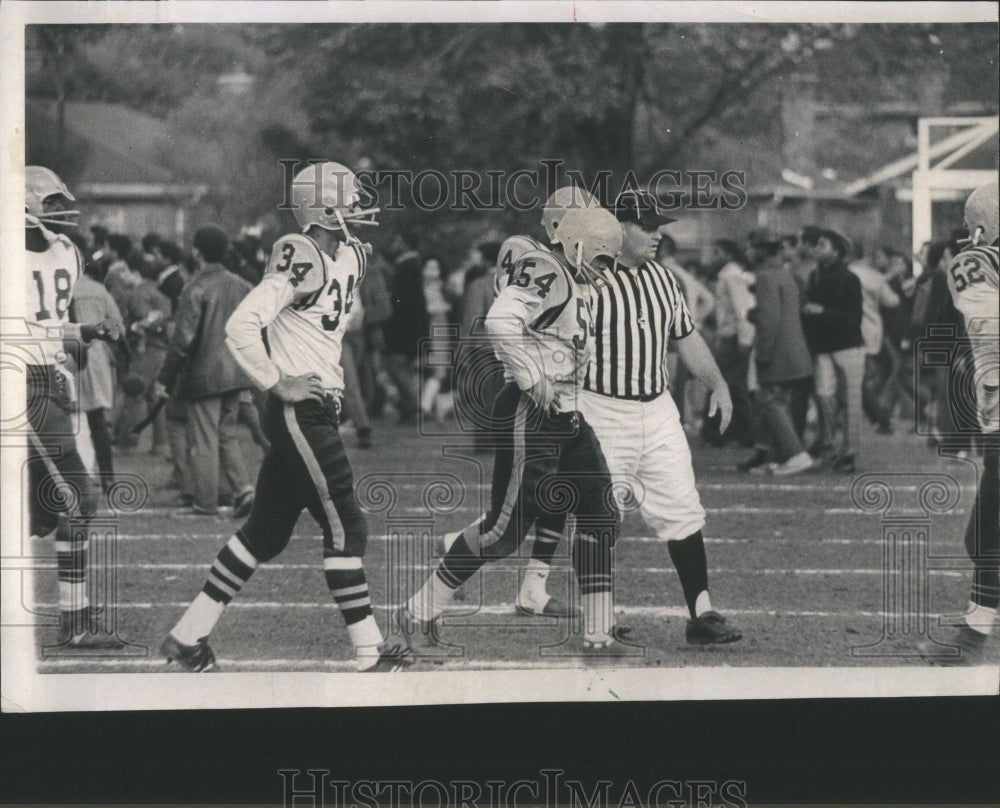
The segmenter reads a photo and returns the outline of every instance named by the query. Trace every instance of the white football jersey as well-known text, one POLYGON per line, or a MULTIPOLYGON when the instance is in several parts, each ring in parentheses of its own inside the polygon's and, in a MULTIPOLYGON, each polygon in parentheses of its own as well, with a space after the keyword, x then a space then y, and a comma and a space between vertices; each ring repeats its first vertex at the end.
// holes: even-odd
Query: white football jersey
MULTIPOLYGON (((238 350, 261 338, 270 360, 283 375, 290 376, 315 373, 320 377, 323 387, 329 390, 343 390, 343 374, 340 360, 342 339, 366 265, 366 251, 354 244, 340 244, 335 258, 323 253, 313 240, 302 234, 289 234, 275 242, 262 282, 246 296, 230 319, 226 329, 231 343, 238 350)), ((277 379, 260 380, 262 374, 244 366, 256 381, 266 387, 277 379)))
POLYGON ((955 307, 962 313, 973 352, 980 424, 985 431, 1000 431, 1000 367, 997 362, 1000 355, 1000 249, 995 245, 970 247, 958 254, 950 263, 947 275, 948 284, 955 307))
POLYGON ((570 271, 554 253, 543 249, 528 250, 515 262, 513 271, 501 278, 502 287, 487 317, 487 325, 496 353, 504 365, 506 381, 516 381, 521 389, 528 389, 542 374, 560 397, 564 411, 577 409, 576 398, 582 386, 593 348, 594 325, 589 287, 576 282, 570 271))
POLYGON ((59 234, 46 251, 42 252, 25 251, 28 313, 27 318, 30 334, 38 342, 34 351, 38 364, 61 364, 65 358, 63 347, 63 325, 67 322, 72 293, 83 268, 82 258, 76 246, 65 236, 59 234))
POLYGON ((522 235, 514 235, 509 237, 503 242, 498 253, 496 278, 494 291, 497 295, 500 291, 512 281, 515 263, 527 252, 531 250, 544 250, 548 249, 530 236, 522 235))

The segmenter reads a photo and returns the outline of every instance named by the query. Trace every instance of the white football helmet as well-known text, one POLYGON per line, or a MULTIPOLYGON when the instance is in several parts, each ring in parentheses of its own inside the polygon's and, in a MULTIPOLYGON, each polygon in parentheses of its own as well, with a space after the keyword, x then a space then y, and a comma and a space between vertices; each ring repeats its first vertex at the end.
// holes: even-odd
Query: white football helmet
POLYGON ((344 165, 334 162, 312 162, 294 177, 291 186, 291 200, 296 221, 304 232, 315 225, 328 230, 341 231, 347 241, 353 240, 347 228, 347 222, 357 225, 377 226, 374 216, 380 208, 363 208, 361 200, 363 189, 355 174, 344 165))
POLYGON ((975 244, 981 243, 992 244, 1000 234, 1000 214, 998 210, 1000 195, 1000 186, 995 182, 976 188, 968 198, 965 205, 965 223, 968 228, 971 242, 975 244))
POLYGON ((596 208, 600 208, 599 201, 585 189, 571 185, 559 188, 550 196, 543 207, 542 218, 541 222, 548 238, 551 243, 558 243, 556 237, 556 231, 561 220, 567 211, 596 208))
POLYGON ((60 197, 69 202, 75 202, 75 198, 70 192, 59 176, 49 169, 41 166, 26 166, 25 171, 25 193, 26 227, 36 228, 49 226, 64 227, 74 227, 78 225, 79 211, 74 209, 46 210, 45 202, 53 197, 60 197))
POLYGON ((566 259, 592 283, 597 283, 603 280, 593 265, 595 259, 605 256, 615 262, 622 251, 624 237, 622 227, 613 214, 601 208, 587 208, 566 211, 559 223, 557 243, 561 244, 566 259))

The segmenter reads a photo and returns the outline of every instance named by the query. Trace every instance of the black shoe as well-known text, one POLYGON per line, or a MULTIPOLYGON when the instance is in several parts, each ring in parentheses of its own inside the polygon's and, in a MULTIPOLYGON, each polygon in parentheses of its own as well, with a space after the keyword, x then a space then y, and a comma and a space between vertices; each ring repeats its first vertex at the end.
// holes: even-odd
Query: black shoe
POLYGON ((222 507, 232 507, 234 504, 234 499, 232 495, 226 494, 228 495, 222 495, 217 498, 217 506, 222 507))
POLYGON ((240 495, 235 499, 231 516, 234 518, 243 518, 249 515, 253 507, 255 495, 254 491, 249 491, 240 495))
POLYGON ((367 668, 364 672, 402 672, 409 669, 414 665, 415 661, 412 649, 405 645, 384 646, 374 667, 367 668))
POLYGON ((878 423, 876 430, 877 434, 889 436, 894 434, 894 430, 891 423, 878 423))
POLYGON ((742 633, 737 629, 727 626, 725 619, 715 610, 703 613, 700 617, 688 620, 685 633, 687 643, 697 645, 720 644, 730 643, 742 639, 742 633))
POLYGON ((835 459, 832 464, 832 467, 834 471, 842 473, 854 473, 856 468, 854 455, 844 455, 835 459))
POLYGON ((359 448, 367 449, 372 447, 372 429, 368 427, 358 429, 356 434, 359 448))
POLYGON ((72 612, 61 612, 59 632, 57 636, 57 644, 62 647, 84 649, 119 649, 124 647, 124 643, 115 636, 98 630, 95 618, 96 613, 93 607, 88 606, 72 612))
POLYGON ((766 450, 758 449, 752 456, 737 464, 737 470, 743 472, 748 472, 753 469, 765 465, 768 461, 769 454, 766 450))
POLYGON ((207 638, 200 638, 195 645, 186 645, 179 642, 172 634, 168 634, 160 646, 161 653, 165 655, 168 663, 176 662, 188 672, 207 672, 213 669, 216 663, 215 656, 207 642, 207 638))
POLYGON ((816 440, 807 449, 808 453, 815 458, 825 458, 832 454, 834 450, 834 446, 828 443, 824 443, 820 440, 816 440))
POLYGON ((931 664, 944 667, 965 666, 975 666, 989 664, 987 656, 987 636, 964 624, 951 636, 947 638, 947 646, 958 646, 949 647, 929 641, 922 641, 916 645, 922 658, 931 664))

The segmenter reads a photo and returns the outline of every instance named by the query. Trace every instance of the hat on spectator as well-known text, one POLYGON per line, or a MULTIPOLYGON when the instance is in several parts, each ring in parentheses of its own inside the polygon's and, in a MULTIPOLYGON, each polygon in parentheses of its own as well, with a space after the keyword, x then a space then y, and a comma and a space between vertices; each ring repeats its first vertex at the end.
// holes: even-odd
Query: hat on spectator
POLYGON ((820 238, 826 238, 842 258, 849 257, 852 251, 852 245, 850 240, 839 232, 832 229, 823 229, 820 234, 820 238))
POLYGON ((637 224, 645 230, 655 230, 661 226, 677 221, 663 213, 655 196, 647 191, 632 189, 626 189, 619 194, 614 203, 613 210, 615 217, 622 223, 631 222, 637 224))

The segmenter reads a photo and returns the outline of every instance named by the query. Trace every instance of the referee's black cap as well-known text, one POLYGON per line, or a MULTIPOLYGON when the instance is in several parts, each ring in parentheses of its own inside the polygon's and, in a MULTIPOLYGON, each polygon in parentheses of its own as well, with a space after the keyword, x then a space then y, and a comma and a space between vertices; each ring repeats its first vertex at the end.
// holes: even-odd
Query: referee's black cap
POLYGON ((678 221, 664 214, 655 196, 651 192, 634 189, 626 189, 621 192, 615 201, 613 213, 620 223, 632 222, 637 224, 645 230, 654 230, 663 225, 678 221))

